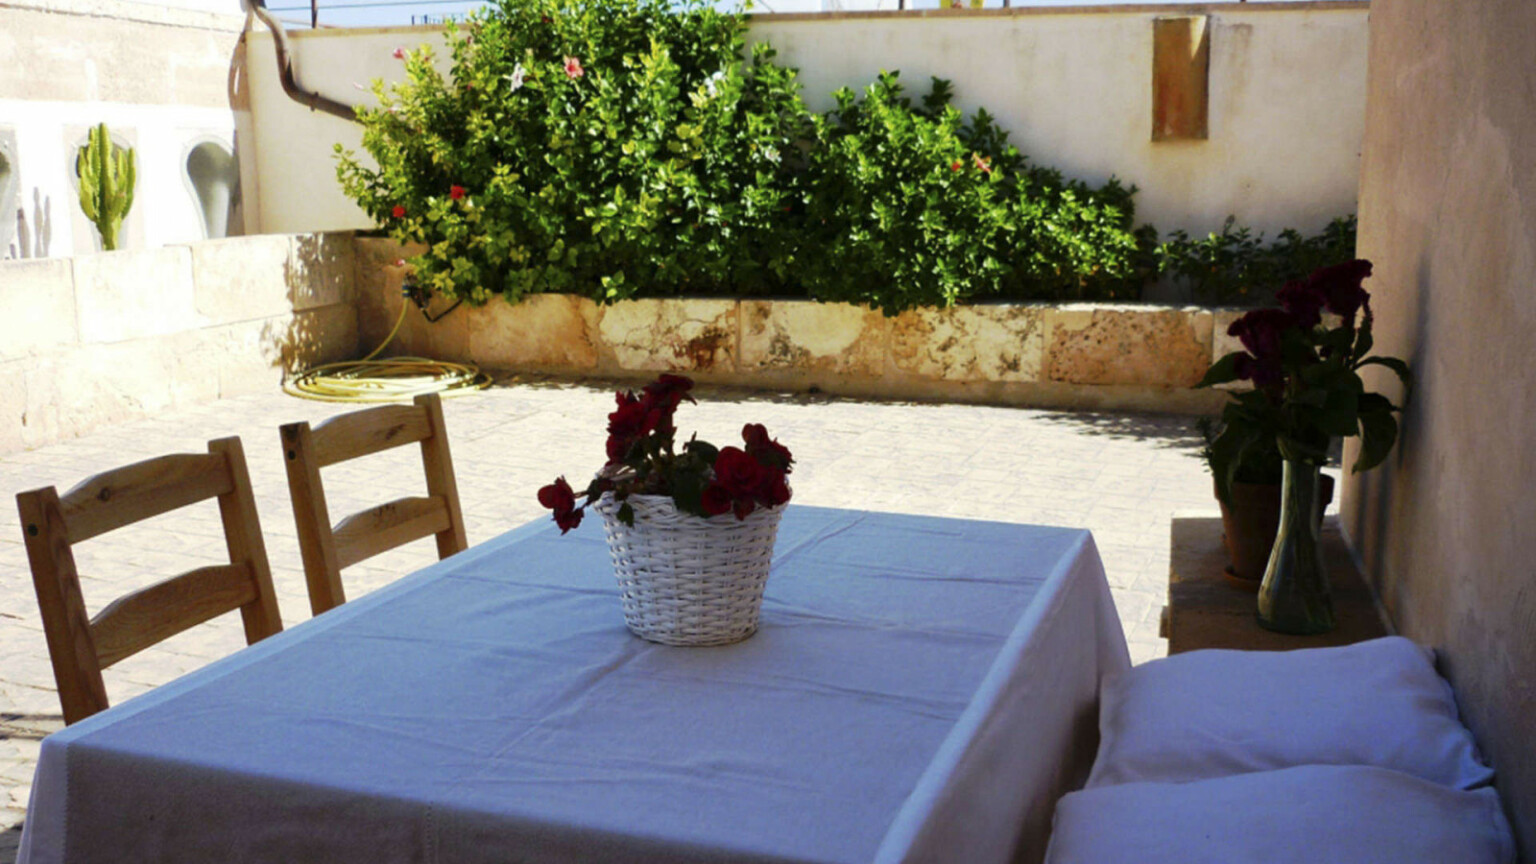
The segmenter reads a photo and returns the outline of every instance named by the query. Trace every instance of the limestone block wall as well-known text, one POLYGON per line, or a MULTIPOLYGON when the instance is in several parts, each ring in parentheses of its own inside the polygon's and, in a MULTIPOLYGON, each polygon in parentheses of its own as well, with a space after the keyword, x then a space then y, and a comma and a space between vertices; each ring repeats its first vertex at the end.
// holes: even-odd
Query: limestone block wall
POLYGON ((0 261, 0 453, 41 446, 115 422, 168 409, 278 386, 285 372, 317 362, 354 357, 358 340, 353 288, 353 247, 350 235, 269 235, 59 259, 0 261))
MULTIPOLYGON (((481 308, 461 307, 432 325, 412 307, 386 354, 413 354, 476 363, 487 369, 581 377, 640 379, 670 370, 715 383, 824 392, 882 398, 906 398, 1086 409, 1204 413, 1218 410, 1226 394, 1192 389, 1212 362, 1217 318, 1229 323, 1233 313, 1196 308, 1094 304, 1000 304, 910 311, 890 319, 866 307, 799 300, 729 299, 641 299, 604 306, 575 295, 535 295, 514 306, 498 299, 481 308)), ((402 311, 402 248, 385 239, 357 238, 357 294, 360 341, 367 350, 386 338, 402 311)))

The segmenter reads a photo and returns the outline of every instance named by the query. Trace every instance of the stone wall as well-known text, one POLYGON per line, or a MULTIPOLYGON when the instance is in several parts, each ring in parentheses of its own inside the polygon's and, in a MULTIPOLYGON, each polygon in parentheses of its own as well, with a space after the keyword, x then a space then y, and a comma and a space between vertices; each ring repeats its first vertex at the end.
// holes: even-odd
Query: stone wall
MULTIPOLYGON (((1374 0, 1371 10, 1370 72, 1362 171, 1359 252, 1377 264, 1371 281, 1377 351, 1409 359, 1417 380, 1403 417, 1401 442, 1385 466, 1366 475, 1345 476, 1341 515, 1400 632, 1437 649, 1468 724, 1498 772, 1497 782, 1528 862, 1536 859, 1536 570, 1536 357, 1531 346, 1536 322, 1536 98, 1536 5, 1526 0, 1374 0)), ((1388 375, 1367 382, 1397 393, 1388 375)))
POLYGON ((351 236, 343 235, 255 236, 144 251, 126 251, 67 258, 0 262, 0 453, 45 445, 117 421, 279 385, 285 372, 317 362, 354 357, 358 340, 351 236))
MULTIPOLYGON (((1125 305, 1000 304, 910 311, 892 318, 862 307, 799 300, 643 299, 603 306, 574 295, 534 295, 515 306, 498 299, 481 308, 461 307, 432 325, 412 308, 386 352, 477 363, 484 368, 565 376, 640 379, 671 370, 716 383, 887 398, 908 398, 1068 408, 1202 413, 1216 410, 1226 397, 1220 392, 1192 390, 1218 352, 1232 350, 1224 330, 1235 313, 1225 310, 1125 305)), ((388 239, 357 239, 358 309, 361 341, 368 349, 384 340, 401 314, 404 268, 396 264, 403 251, 388 239)))

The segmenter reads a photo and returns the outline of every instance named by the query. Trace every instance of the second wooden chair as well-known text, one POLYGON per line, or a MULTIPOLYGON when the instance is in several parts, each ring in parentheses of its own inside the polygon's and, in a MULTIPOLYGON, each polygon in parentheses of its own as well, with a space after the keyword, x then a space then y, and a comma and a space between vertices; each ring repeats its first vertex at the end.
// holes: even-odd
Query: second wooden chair
POLYGON ((334 417, 311 428, 307 421, 281 426, 281 436, 297 530, 313 615, 317 615, 346 602, 339 571, 363 560, 415 540, 434 535, 440 559, 466 549, 467 542, 440 400, 434 393, 417 397, 412 405, 388 405, 334 417), (399 498, 349 516, 333 526, 319 472, 327 466, 420 441, 428 496, 399 498))

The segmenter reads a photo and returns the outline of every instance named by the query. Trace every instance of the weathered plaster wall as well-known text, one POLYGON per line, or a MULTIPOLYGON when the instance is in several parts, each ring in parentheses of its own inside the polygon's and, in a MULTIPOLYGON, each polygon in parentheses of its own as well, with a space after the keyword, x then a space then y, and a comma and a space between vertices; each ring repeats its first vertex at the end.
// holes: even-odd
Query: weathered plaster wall
MULTIPOLYGON (((481 308, 461 307, 432 325, 412 308, 387 352, 473 362, 488 369, 582 377, 648 378, 662 371, 684 372, 705 381, 753 387, 820 390, 847 395, 1092 409, 1203 413, 1217 411, 1226 394, 1193 389, 1212 361, 1215 321, 1231 317, 1226 310, 1125 305, 986 305, 910 311, 889 319, 875 310, 843 304, 792 300, 644 299, 603 306, 574 295, 534 295, 515 306, 496 298, 481 308)), ((357 297, 361 343, 369 349, 389 335, 403 305, 401 248, 387 239, 357 239, 357 297)))
MULTIPOLYGON (((0 131, 14 137, 19 202, 35 240, 41 226, 47 249, 10 250, 15 238, 16 207, 0 205, 0 257, 60 257, 93 252, 98 247, 94 231, 81 213, 72 182, 74 148, 88 128, 102 121, 137 150, 138 181, 135 202, 125 223, 124 248, 148 248, 203 239, 203 226, 185 170, 188 148, 203 140, 236 150, 237 127, 250 125, 239 46, 244 16, 178 9, 114 0, 11 0, 0 6, 0 131)), ((245 188, 254 187, 254 159, 247 159, 245 188)))
MULTIPOLYGON (((1364 2, 1266 3, 1197 6, 1113 6, 861 15, 756 16, 749 37, 774 43, 784 63, 800 67, 807 100, 824 109, 837 86, 864 87, 883 69, 898 69, 911 88, 926 88, 930 74, 952 79, 960 106, 989 108, 1030 158, 1078 178, 1101 181, 1113 175, 1139 186, 1138 217, 1166 231, 1178 228, 1201 233, 1218 228, 1229 213, 1270 234, 1287 226, 1315 232, 1336 216, 1354 212, 1364 97, 1367 8, 1364 2), (1151 142, 1153 20, 1161 14, 1211 14, 1210 140, 1151 142)), ((263 231, 320 231, 373 227, 339 190, 330 149, 338 142, 356 150, 361 136, 354 125, 305 109, 280 93, 268 33, 249 36, 253 107, 262 185, 263 231)), ((373 96, 358 89, 378 77, 391 82, 403 76, 394 48, 442 44, 439 27, 298 31, 292 40, 302 81, 343 102, 371 102, 373 96)))
POLYGON ((244 237, 142 251, 124 251, 59 259, 0 262, 0 453, 41 446, 90 431, 105 424, 173 408, 279 386, 285 372, 317 363, 354 357, 357 345, 353 244, 349 235, 244 237))
MULTIPOLYGON (((1403 418, 1403 437, 1389 464, 1364 477, 1346 477, 1342 504, 1345 522, 1400 631, 1439 650, 1466 720, 1498 771, 1498 784, 1528 860, 1536 855, 1536 465, 1536 126, 1536 5, 1526 0, 1374 0, 1371 11, 1370 77, 1361 186, 1360 253, 1377 264, 1372 288, 1378 351, 1409 359, 1418 380, 1403 418)), ((1370 382, 1386 388, 1385 375, 1370 382)))

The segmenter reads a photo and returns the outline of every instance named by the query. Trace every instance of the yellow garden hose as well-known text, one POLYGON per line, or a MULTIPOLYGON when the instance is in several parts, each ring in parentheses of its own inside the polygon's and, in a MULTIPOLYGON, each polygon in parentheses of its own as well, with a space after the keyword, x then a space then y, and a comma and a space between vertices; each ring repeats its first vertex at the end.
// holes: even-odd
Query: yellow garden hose
POLYGON ((472 364, 461 364, 416 357, 394 357, 374 359, 397 335, 412 304, 405 302, 392 330, 383 342, 363 359, 322 364, 303 371, 283 384, 284 391, 296 397, 331 402, 374 403, 408 401, 418 395, 435 392, 447 397, 467 394, 488 386, 491 380, 472 364))

